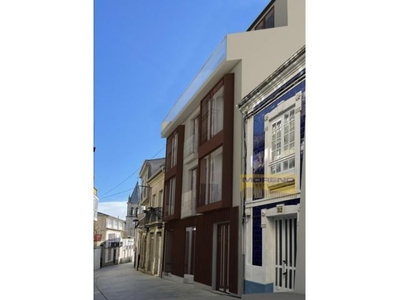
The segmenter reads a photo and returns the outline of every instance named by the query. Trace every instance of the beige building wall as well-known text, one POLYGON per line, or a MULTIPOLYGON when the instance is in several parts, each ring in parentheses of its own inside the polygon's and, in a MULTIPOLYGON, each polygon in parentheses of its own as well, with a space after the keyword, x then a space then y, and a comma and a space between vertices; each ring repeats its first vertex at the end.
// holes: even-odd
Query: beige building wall
MULTIPOLYGON (((158 276, 161 276, 161 269, 163 248, 163 244, 164 228, 150 223, 149 228, 147 233, 145 233, 146 239, 146 250, 144 265, 144 271, 147 273, 158 276)), ((164 190, 164 169, 161 169, 161 171, 150 178, 147 182, 149 186, 149 207, 157 208, 161 208, 163 206, 164 190)))
POLYGON ((153 177, 148 180, 148 185, 150 186, 149 197, 150 197, 149 202, 149 206, 152 207, 162 207, 162 203, 163 197, 161 193, 163 193, 164 187, 164 172, 162 171, 157 175, 153 177))

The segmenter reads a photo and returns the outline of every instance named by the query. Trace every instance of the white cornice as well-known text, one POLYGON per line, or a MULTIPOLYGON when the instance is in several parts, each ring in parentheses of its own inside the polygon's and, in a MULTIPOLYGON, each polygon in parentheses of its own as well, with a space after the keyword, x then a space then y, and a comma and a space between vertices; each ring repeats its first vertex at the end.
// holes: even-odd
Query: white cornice
POLYGON ((267 97, 286 83, 295 75, 305 68, 305 46, 304 46, 298 51, 283 64, 274 72, 268 77, 258 86, 242 99, 242 100, 237 106, 241 113, 245 115, 253 111, 254 108, 259 104, 267 97))

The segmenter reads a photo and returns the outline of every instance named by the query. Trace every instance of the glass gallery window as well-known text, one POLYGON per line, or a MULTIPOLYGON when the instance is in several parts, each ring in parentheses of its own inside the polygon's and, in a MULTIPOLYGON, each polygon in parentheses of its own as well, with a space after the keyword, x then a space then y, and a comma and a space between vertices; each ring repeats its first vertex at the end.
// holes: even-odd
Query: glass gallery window
POLYGON ((295 159, 294 155, 295 151, 295 126, 294 107, 280 115, 272 121, 271 131, 271 150, 270 173, 273 174, 280 173, 286 171, 295 167, 295 159))

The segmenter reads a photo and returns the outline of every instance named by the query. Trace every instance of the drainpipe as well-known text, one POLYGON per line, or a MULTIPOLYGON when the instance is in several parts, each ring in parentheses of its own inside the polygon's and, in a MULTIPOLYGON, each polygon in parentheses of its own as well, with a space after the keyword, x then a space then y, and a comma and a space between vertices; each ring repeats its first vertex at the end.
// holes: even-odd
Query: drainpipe
POLYGON ((244 237, 246 220, 245 207, 246 195, 247 183, 246 179, 243 183, 243 178, 247 178, 247 147, 246 134, 247 114, 239 110, 242 116, 242 129, 243 133, 242 137, 243 141, 243 157, 241 169, 241 182, 240 182, 242 189, 241 203, 240 207, 241 211, 240 212, 242 217, 241 220, 241 225, 240 230, 239 237, 241 241, 239 249, 240 256, 239 261, 239 273, 238 271, 239 278, 238 293, 240 297, 242 296, 244 289, 245 260, 245 242, 244 237))

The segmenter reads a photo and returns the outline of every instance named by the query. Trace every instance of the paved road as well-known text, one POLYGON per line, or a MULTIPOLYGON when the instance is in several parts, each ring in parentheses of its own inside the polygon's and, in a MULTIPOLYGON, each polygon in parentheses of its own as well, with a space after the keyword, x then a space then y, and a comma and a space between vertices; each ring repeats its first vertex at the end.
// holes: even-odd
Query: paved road
MULTIPOLYGON (((132 262, 118 265, 105 267, 94 271, 94 300, 174 300, 178 299, 197 300, 237 300, 238 298, 215 292, 202 289, 192 284, 186 284, 141 273, 135 270, 132 262)), ((273 293, 271 294, 250 294, 242 295, 242 300, 304 300, 306 296, 290 293, 273 293)))
POLYGON ((127 263, 118 265, 105 267, 94 271, 94 300, 148 300, 152 299, 163 300, 181 299, 210 300, 233 300, 238 299, 233 297, 218 294, 196 287, 192 284, 185 284, 172 281, 153 276, 136 271, 131 263, 127 263))

